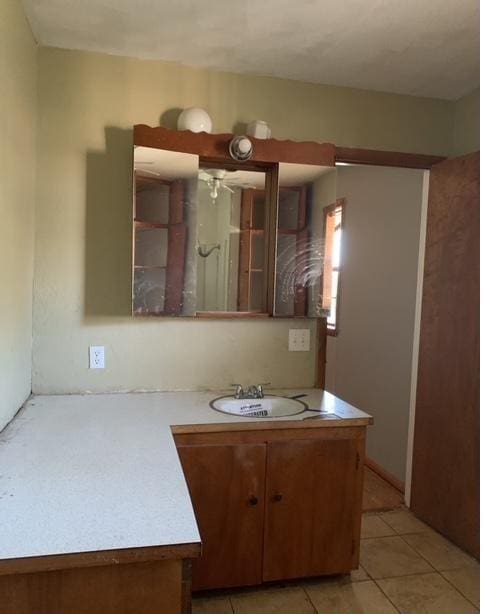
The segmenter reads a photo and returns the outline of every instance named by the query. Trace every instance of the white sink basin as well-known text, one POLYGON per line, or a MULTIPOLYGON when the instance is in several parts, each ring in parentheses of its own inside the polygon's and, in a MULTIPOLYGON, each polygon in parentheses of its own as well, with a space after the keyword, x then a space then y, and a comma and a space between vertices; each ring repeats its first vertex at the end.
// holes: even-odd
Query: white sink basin
POLYGON ((294 415, 301 413, 307 410, 307 406, 303 401, 296 399, 271 395, 266 395, 262 399, 237 399, 232 396, 226 396, 215 399, 210 403, 211 408, 224 413, 243 417, 258 418, 276 418, 294 415))

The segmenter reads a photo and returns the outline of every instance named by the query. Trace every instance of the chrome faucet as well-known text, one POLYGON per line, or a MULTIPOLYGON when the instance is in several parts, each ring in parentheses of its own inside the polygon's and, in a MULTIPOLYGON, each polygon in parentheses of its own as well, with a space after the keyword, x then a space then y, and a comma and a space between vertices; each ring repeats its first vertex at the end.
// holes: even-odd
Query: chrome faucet
POLYGON ((263 386, 269 385, 269 383, 263 383, 265 384, 254 385, 250 385, 245 391, 240 384, 232 384, 235 389, 234 397, 237 399, 259 399, 264 398, 263 386))

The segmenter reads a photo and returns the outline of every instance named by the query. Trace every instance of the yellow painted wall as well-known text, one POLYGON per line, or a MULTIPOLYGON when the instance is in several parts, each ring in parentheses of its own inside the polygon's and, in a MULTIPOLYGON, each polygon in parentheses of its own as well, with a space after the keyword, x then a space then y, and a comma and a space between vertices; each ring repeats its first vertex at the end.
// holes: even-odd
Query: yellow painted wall
POLYGON ((190 389, 224 387, 243 378, 244 382, 270 381, 275 386, 308 386, 313 384, 314 353, 288 353, 287 348, 288 327, 313 327, 313 323, 282 321, 204 321, 137 319, 130 318, 131 168, 132 125, 137 123, 174 125, 177 109, 195 105, 207 108, 214 120, 214 132, 230 131, 249 120, 260 117, 271 124, 274 137, 337 142, 342 145, 447 155, 451 149, 453 106, 450 102, 316 85, 278 79, 229 74, 184 67, 157 61, 143 61, 99 54, 43 48, 39 51, 39 125, 38 208, 36 232, 33 381, 34 391, 41 393, 138 389, 190 389), (87 370, 88 344, 106 345, 106 370, 87 370))
POLYGON ((1 0, 0 6, 0 242, 0 429, 9 421, 30 393, 31 386, 32 304, 35 180, 36 102, 36 46, 19 2, 15 0, 1 0))
POLYGON ((451 155, 456 156, 462 155, 479 150, 479 88, 454 103, 453 144, 451 155))

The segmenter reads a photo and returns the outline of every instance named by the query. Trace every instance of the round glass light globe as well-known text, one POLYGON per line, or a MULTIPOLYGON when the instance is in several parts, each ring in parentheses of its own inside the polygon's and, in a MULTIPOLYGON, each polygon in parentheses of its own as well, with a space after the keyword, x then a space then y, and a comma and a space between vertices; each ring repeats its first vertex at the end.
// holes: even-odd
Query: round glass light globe
POLYGON ((249 153, 252 149, 252 145, 249 139, 245 138, 241 138, 238 142, 237 145, 240 152, 245 155, 249 153))
POLYGON ((210 133, 212 129, 212 121, 206 110, 196 107, 191 107, 182 111, 178 118, 177 125, 179 130, 189 130, 193 132, 205 132, 210 133))

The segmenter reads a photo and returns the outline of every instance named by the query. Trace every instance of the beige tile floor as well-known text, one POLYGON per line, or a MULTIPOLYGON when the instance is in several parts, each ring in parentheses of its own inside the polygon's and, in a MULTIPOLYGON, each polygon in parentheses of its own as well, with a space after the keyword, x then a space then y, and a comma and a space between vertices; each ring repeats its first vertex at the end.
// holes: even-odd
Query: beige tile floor
POLYGON ((465 614, 479 611, 479 566, 477 562, 412 515, 406 508, 388 512, 364 514, 362 522, 361 547, 361 567, 349 576, 323 579, 303 580, 297 582, 197 596, 193 597, 193 614, 398 614, 465 614))

